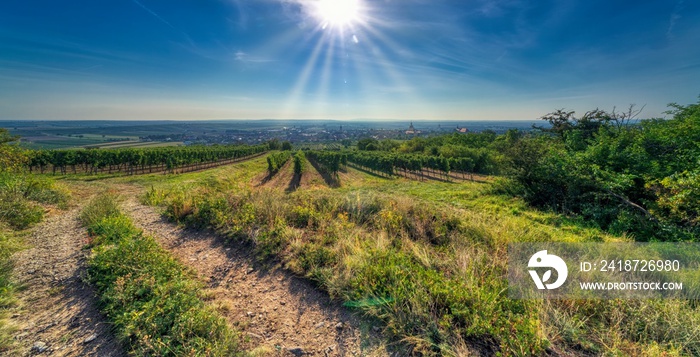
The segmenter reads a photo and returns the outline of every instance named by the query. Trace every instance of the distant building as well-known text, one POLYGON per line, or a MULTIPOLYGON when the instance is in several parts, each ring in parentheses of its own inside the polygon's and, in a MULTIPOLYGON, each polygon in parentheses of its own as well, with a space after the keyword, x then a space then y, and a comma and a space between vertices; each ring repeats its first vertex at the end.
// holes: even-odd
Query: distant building
POLYGON ((410 135, 414 135, 419 134, 422 132, 420 131, 415 129, 412 122, 411 122, 408 130, 405 131, 405 134, 410 135))
POLYGON ((468 128, 464 127, 463 128, 457 127, 455 130, 456 132, 461 133, 467 133, 469 132, 468 128))

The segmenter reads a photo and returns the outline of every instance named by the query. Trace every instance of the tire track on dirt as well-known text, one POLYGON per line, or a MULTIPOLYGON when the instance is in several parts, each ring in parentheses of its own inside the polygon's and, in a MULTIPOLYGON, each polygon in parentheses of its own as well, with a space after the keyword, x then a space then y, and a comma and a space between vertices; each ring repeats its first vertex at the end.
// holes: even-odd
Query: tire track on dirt
POLYGON ((36 226, 24 240, 28 248, 16 253, 13 257, 15 266, 14 275, 23 288, 18 293, 18 306, 12 309, 12 323, 17 330, 13 337, 17 342, 15 350, 10 353, 23 356, 41 354, 56 356, 125 356, 123 349, 114 336, 110 325, 96 307, 96 298, 93 289, 82 280, 85 274, 86 252, 81 249, 87 242, 86 230, 79 224, 78 217, 81 209, 80 205, 67 211, 52 212, 43 222, 36 226))
POLYGON ((192 268, 208 286, 209 303, 216 307, 229 322, 249 338, 243 347, 264 355, 353 356, 381 356, 388 355, 384 346, 379 342, 377 329, 362 323, 359 318, 339 306, 308 282, 293 275, 278 266, 264 270, 249 253, 249 249, 227 244, 213 232, 185 229, 166 221, 154 208, 140 204, 133 195, 124 202, 123 208, 146 234, 151 234, 182 263, 192 268))

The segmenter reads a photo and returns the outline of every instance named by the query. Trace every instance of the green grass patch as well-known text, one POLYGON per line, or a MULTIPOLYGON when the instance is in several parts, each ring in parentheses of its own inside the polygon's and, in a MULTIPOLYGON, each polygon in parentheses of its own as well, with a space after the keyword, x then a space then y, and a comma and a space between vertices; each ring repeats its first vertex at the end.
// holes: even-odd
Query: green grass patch
POLYGON ((97 196, 84 210, 81 217, 94 239, 91 243, 93 251, 88 266, 88 279, 97 289, 102 309, 114 325, 119 337, 128 345, 131 354, 138 356, 229 356, 238 354, 238 336, 215 311, 204 303, 202 294, 203 284, 196 280, 193 273, 180 264, 151 237, 145 236, 133 226, 131 220, 120 212, 115 197, 107 195, 97 196))
POLYGON ((12 254, 20 249, 20 246, 15 233, 5 227, 4 225, 0 224, 0 352, 4 351, 8 351, 12 344, 12 338, 11 334, 12 330, 7 323, 8 313, 8 309, 14 305, 16 301, 15 296, 18 287, 12 278, 12 273, 13 265, 11 259, 12 254))
POLYGON ((51 179, 42 177, 36 177, 32 175, 0 171, 0 222, 4 222, 12 228, 17 229, 25 229, 41 221, 44 216, 44 205, 53 205, 63 208, 67 202, 68 198, 68 194, 66 190, 55 185, 51 179))

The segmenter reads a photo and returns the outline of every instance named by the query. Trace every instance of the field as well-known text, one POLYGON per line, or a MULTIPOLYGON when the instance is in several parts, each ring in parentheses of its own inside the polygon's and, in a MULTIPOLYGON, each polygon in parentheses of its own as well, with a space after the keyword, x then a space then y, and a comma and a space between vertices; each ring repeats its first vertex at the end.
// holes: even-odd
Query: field
POLYGON ((130 148, 139 148, 160 147, 181 146, 185 144, 182 142, 170 142, 148 141, 122 141, 120 142, 113 142, 93 145, 85 146, 85 148, 98 148, 107 149, 130 148))
POLYGON ((5 350, 23 354, 63 350, 79 355, 115 350, 115 355, 216 355, 521 356, 700 356, 699 313, 694 299, 524 300, 508 298, 508 244, 516 242, 561 242, 608 243, 656 240, 697 241, 697 168, 678 157, 696 157, 697 146, 687 127, 696 123, 698 106, 684 107, 675 120, 642 122, 644 130, 601 122, 598 134, 571 126, 564 132, 455 134, 397 142, 366 137, 347 149, 311 145, 302 150, 280 151, 279 141, 252 146, 193 146, 142 150, 26 152, 10 144, 0 147, 13 155, 0 156, 17 170, 5 172, 0 190, 4 203, 2 247, 5 268, 0 272, 6 316, 12 316, 0 336, 5 350), (30 248, 16 252, 20 235, 30 248), (7 277, 12 271, 18 278, 17 286, 7 277), (31 345, 28 334, 40 343, 31 345))
POLYGON ((492 180, 448 182, 384 177, 350 167, 342 168, 336 182, 331 182, 307 161, 300 175, 296 174, 292 160, 271 176, 264 157, 201 172, 178 175, 142 175, 95 180, 68 176, 59 180, 76 192, 117 192, 123 211, 183 265, 205 284, 204 301, 226 320, 235 333, 254 337, 240 340, 239 348, 264 355, 275 355, 281 346, 288 351, 333 351, 334 340, 359 353, 377 355, 391 354, 489 355, 500 352, 506 355, 575 355, 579 354, 680 355, 696 350, 699 342, 689 329, 700 318, 686 302, 616 301, 593 303, 513 301, 504 296, 504 245, 511 241, 624 241, 630 238, 614 236, 566 217, 530 209, 523 201, 494 193, 492 180), (170 220, 190 227, 171 233, 175 226, 160 221, 159 210, 170 220), (333 316, 312 306, 321 303, 336 307, 333 316), (289 326, 287 317, 298 312, 301 320, 289 326), (311 284, 286 285, 300 276, 311 284), (649 332, 638 338, 635 325, 649 332), (316 296, 310 302, 300 296, 316 296), (217 234, 205 233, 211 227, 217 234), (245 274, 255 270, 254 278, 245 274))

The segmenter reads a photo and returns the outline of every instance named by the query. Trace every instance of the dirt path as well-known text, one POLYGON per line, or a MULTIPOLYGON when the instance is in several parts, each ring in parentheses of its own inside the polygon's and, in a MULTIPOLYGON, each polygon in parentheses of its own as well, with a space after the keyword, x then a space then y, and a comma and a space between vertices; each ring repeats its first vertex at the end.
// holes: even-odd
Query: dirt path
POLYGON ((381 356, 389 354, 376 341, 377 329, 367 325, 362 325, 359 319, 333 302, 309 283, 290 274, 279 267, 263 270, 245 248, 237 248, 225 243, 213 233, 184 229, 166 221, 151 207, 141 205, 133 195, 123 205, 124 209, 145 232, 158 238, 163 247, 169 250, 184 264, 193 268, 208 285, 208 295, 212 297, 210 303, 217 307, 230 323, 247 335, 248 339, 244 347, 262 355, 355 356, 381 356))
POLYGON ((75 207, 67 211, 53 212, 24 239, 28 247, 14 255, 15 266, 14 275, 23 288, 18 294, 19 305, 11 311, 13 324, 17 329, 14 335, 17 347, 11 354, 20 356, 35 355, 68 356, 124 356, 123 350, 110 331, 110 326, 96 308, 94 293, 90 286, 82 282, 81 278, 85 273, 85 252, 81 250, 86 240, 86 233, 77 220, 81 207, 75 207))

